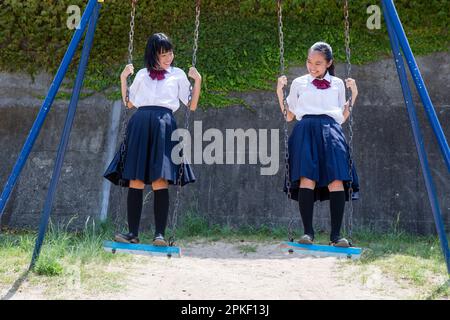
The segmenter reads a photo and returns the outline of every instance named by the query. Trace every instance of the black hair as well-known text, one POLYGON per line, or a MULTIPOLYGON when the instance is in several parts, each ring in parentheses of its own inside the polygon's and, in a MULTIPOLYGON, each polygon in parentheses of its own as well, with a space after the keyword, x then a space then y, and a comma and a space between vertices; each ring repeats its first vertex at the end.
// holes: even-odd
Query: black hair
MULTIPOLYGON (((145 65, 148 71, 154 69, 158 69, 158 54, 167 52, 169 51, 173 51, 173 46, 170 39, 163 33, 155 33, 148 39, 145 51, 144 58, 145 65)), ((172 64, 173 66, 173 61, 172 64)))
POLYGON ((333 62, 329 68, 327 68, 327 72, 328 71, 330 75, 335 76, 335 68, 333 56, 333 52, 331 47, 328 43, 322 42, 317 42, 309 49, 308 54, 312 51, 316 51, 322 53, 328 63, 333 60, 333 62))

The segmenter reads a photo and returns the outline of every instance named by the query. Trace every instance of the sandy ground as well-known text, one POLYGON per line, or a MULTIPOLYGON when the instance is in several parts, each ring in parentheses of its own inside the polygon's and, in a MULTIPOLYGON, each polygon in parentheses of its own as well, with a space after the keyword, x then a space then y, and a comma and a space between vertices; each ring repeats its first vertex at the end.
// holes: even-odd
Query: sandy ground
MULTIPOLYGON (((375 268, 371 267, 369 269, 332 257, 321 258, 295 255, 286 255, 279 250, 277 242, 269 244, 213 242, 209 243, 192 243, 184 249, 182 259, 161 257, 135 256, 133 263, 127 263, 125 277, 120 280, 125 288, 114 292, 95 294, 86 294, 79 290, 61 290, 61 299, 185 299, 189 300, 218 299, 232 300, 237 299, 281 299, 285 300, 322 299, 362 299, 366 300, 377 299, 414 299, 417 293, 411 286, 398 283, 375 268), (239 249, 244 244, 257 246, 256 252, 244 253, 239 249)), ((14 294, 9 293, 8 299, 48 299, 39 288, 33 288, 25 281, 14 294)), ((111 263, 105 272, 116 272, 120 267, 111 263)), ((3 288, 1 297, 5 298, 8 288, 3 288)))

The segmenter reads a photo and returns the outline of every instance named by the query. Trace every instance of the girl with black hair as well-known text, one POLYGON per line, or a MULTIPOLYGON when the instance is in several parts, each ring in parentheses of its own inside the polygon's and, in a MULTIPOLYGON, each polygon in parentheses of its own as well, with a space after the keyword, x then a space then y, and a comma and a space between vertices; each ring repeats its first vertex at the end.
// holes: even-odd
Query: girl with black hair
MULTIPOLYGON (((159 246, 167 246, 164 236, 168 217, 169 201, 168 184, 178 184, 180 165, 175 165, 171 157, 172 149, 176 146, 176 141, 172 141, 172 132, 178 128, 173 114, 179 107, 179 100, 192 111, 196 110, 199 98, 202 78, 195 68, 191 67, 188 74, 194 81, 189 107, 190 83, 185 73, 182 69, 173 66, 174 58, 173 46, 169 38, 164 33, 156 33, 149 38, 145 52, 145 68, 138 71, 132 84, 129 89, 129 98, 127 102, 127 77, 134 73, 133 65, 127 65, 121 75, 121 90, 124 104, 129 108, 138 108, 130 119, 126 130, 125 149, 125 155, 121 165, 121 154, 119 150, 103 176, 116 185, 120 185, 128 187, 127 208, 127 213, 129 233, 120 233, 115 236, 116 241, 128 243, 139 243, 138 235, 143 201, 143 190, 146 185, 151 185, 154 193, 155 234, 153 244, 159 246)), ((196 181, 190 165, 185 163, 181 185, 196 181)))
MULTIPOLYGON (((351 179, 349 169, 349 149, 341 126, 350 115, 349 104, 345 97, 345 86, 351 90, 353 104, 357 98, 358 92, 355 80, 350 78, 343 81, 335 76, 332 48, 328 43, 318 42, 311 47, 308 52, 307 65, 308 74, 293 80, 287 100, 287 120, 292 121, 294 117, 298 120, 288 141, 289 160, 289 179, 291 183, 291 199, 299 201, 299 207, 304 229, 304 235, 300 238, 299 243, 312 244, 314 240, 313 217, 314 201, 330 200, 331 225, 330 244, 341 247, 348 247, 352 245, 347 239, 340 237, 340 231, 344 214, 345 202, 349 200, 349 190, 351 179)), ((287 85, 287 76, 282 76, 278 78, 277 95, 282 112, 284 113, 284 100, 283 87, 287 85)), ((354 166, 352 166, 353 186, 353 191, 357 194, 359 190, 358 178, 354 166)))

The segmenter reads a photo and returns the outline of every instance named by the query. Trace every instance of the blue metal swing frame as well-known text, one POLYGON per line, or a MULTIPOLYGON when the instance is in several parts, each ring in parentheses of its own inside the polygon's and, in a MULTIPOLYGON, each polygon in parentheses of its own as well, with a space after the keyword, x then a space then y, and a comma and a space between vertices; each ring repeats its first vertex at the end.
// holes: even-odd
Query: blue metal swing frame
POLYGON ((419 127, 411 92, 408 82, 405 68, 403 58, 406 60, 414 82, 439 145, 440 149, 448 170, 450 173, 450 149, 438 119, 436 115, 434 107, 415 59, 395 6, 392 0, 382 0, 382 6, 393 54, 399 77, 414 137, 416 147, 418 154, 433 215, 442 250, 447 267, 447 272, 450 277, 450 252, 442 216, 436 191, 430 170, 422 135, 419 127), (403 56, 400 50, 400 47, 403 52, 403 56))

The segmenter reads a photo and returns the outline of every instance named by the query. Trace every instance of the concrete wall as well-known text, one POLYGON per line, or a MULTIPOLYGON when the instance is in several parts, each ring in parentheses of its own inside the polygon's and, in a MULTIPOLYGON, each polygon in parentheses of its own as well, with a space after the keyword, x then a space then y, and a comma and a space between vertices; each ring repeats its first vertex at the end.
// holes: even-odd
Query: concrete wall
MULTIPOLYGON (((353 228, 363 227, 384 231, 394 227, 420 234, 435 233, 435 227, 401 90, 393 61, 387 60, 352 68, 352 76, 357 80, 360 92, 354 114, 354 156, 361 182, 361 199, 354 203, 353 228)), ((277 226, 286 225, 292 213, 299 225, 297 202, 286 203, 283 191, 283 122, 274 92, 255 91, 233 94, 245 100, 248 106, 235 106, 220 110, 196 111, 190 120, 202 121, 203 131, 215 127, 223 132, 227 129, 279 129, 280 169, 274 177, 260 175, 261 164, 251 165, 193 165, 198 181, 182 189, 178 222, 186 212, 191 211, 204 216, 211 222, 236 226, 244 224, 277 226)), ((87 219, 109 216, 118 223, 124 223, 126 191, 106 183, 102 175, 117 146, 120 120, 120 102, 113 102, 98 94, 80 100, 52 215, 53 221, 66 223, 72 219, 71 227, 82 227, 87 219)), ((41 214, 67 109, 68 101, 57 101, 53 106, 8 204, 2 220, 4 225, 36 228, 41 214)), ((42 102, 37 96, 46 94, 51 80, 49 76, 39 75, 33 83, 27 76, 1 73, 0 78, 0 144, 1 148, 0 186, 3 187, 21 149, 42 102)), ((447 140, 450 136, 450 59, 448 54, 442 53, 417 59, 447 140)), ((417 95, 414 96, 444 219, 448 231, 450 224, 450 179, 432 131, 417 95)), ((329 230, 328 202, 316 204, 315 222, 319 229, 329 230)), ((142 229, 149 229, 153 223, 153 196, 149 192, 144 207, 142 229)), ((292 68, 287 76, 290 80, 305 73, 305 68, 292 68)), ((184 124, 184 111, 176 114, 179 126, 184 124)), ((337 66, 337 75, 344 75, 343 66, 337 66)), ((173 201, 175 194, 174 187, 170 195, 173 201)))
MULTIPOLYGON (((104 166, 111 117, 112 103, 101 96, 97 95, 80 101, 62 171, 52 215, 55 221, 67 222, 74 218, 74 226, 82 224, 88 216, 98 216, 102 197, 102 178, 97 176, 104 166)), ((8 203, 2 220, 3 224, 24 227, 36 227, 42 210, 53 168, 60 137, 68 108, 67 101, 56 101, 52 107, 8 203)), ((11 75, 2 73, 0 80, 0 137, 1 155, 0 178, 2 190, 26 139, 38 112, 43 99, 39 96, 46 94, 51 80, 50 76, 38 75, 34 82, 22 75, 11 75)))

